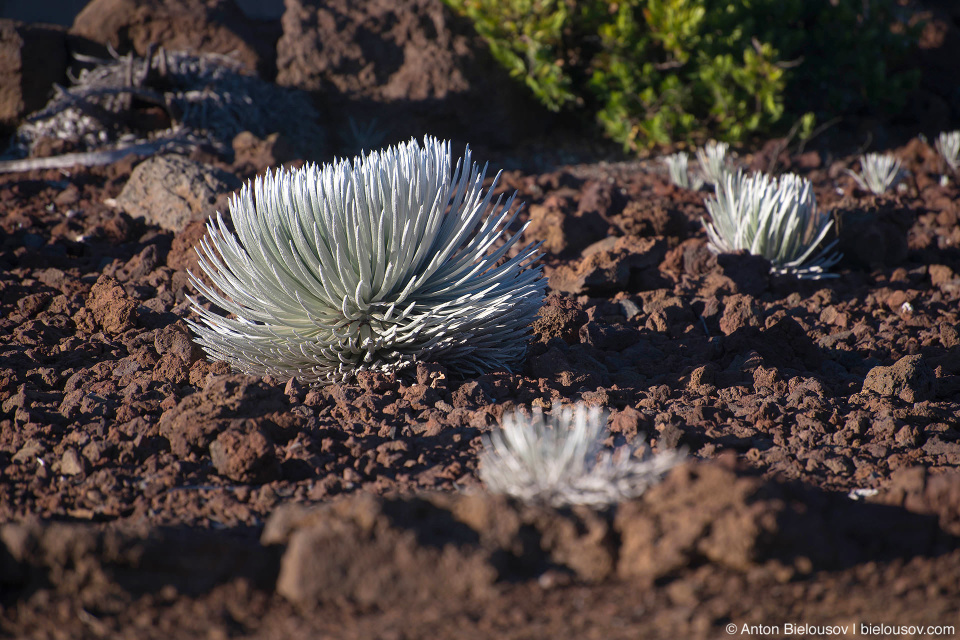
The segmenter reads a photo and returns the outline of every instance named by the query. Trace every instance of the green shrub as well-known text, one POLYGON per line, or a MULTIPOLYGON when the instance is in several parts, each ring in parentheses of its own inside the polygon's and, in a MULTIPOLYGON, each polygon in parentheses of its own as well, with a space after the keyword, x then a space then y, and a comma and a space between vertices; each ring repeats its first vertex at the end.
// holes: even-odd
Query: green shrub
POLYGON ((550 0, 445 0, 453 9, 470 18, 491 47, 492 54, 545 105, 554 111, 580 109, 595 115, 611 137, 631 149, 679 140, 711 136, 735 142, 751 134, 769 134, 800 117, 808 130, 816 117, 850 114, 869 108, 887 114, 898 111, 919 74, 901 69, 917 39, 917 28, 905 24, 895 0, 550 0))

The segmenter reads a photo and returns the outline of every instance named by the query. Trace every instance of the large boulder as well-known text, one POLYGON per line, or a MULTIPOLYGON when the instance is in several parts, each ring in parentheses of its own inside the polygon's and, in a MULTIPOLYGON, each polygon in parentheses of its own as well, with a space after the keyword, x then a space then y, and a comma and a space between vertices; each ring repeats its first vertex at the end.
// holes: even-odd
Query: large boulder
POLYGON ((204 220, 214 213, 218 196, 231 191, 240 186, 236 177, 220 169, 202 164, 174 154, 151 157, 137 166, 116 200, 116 204, 132 217, 142 217, 149 223, 174 232, 180 232, 192 222, 204 220))
POLYGON ((68 63, 68 48, 65 30, 51 25, 27 24, 7 19, 0 19, 0 127, 15 127, 22 116, 42 108, 50 97, 54 83, 65 83, 68 63))
POLYGON ((369 148, 413 135, 432 134, 495 144, 507 143, 536 125, 534 115, 543 113, 511 78, 499 69, 470 22, 453 14, 440 0, 287 0, 282 22, 283 34, 277 45, 277 83, 321 93, 335 119, 342 116, 343 122, 334 123, 344 134, 343 145, 369 148))
POLYGON ((229 54, 265 79, 272 80, 275 73, 275 44, 280 34, 279 23, 249 18, 233 0, 93 0, 76 16, 71 32, 104 44, 109 44, 121 52, 132 50, 142 57, 152 45, 158 45, 170 50, 182 50, 194 53, 212 53, 229 54))

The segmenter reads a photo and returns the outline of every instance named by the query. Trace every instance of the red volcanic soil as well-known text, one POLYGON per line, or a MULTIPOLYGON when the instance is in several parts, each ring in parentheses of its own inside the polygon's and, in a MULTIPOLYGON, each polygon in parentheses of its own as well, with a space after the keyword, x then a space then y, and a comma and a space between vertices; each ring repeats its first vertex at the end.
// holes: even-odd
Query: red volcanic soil
MULTIPOLYGON (((883 197, 862 193, 843 169, 856 168, 856 155, 797 149, 775 141, 742 152, 737 161, 752 169, 794 171, 812 180, 820 208, 834 213, 842 258, 831 279, 808 281, 769 275, 769 264, 753 256, 711 254, 701 223, 707 193, 677 189, 657 160, 569 162, 544 144, 516 150, 480 139, 508 169, 495 189, 519 192, 528 240, 543 240, 548 293, 522 366, 461 380, 436 363, 422 363, 400 375, 363 374, 356 383, 311 388, 298 382, 240 375, 204 357, 186 325, 203 217, 224 208, 230 188, 278 161, 277 143, 245 136, 232 160, 194 151, 182 186, 121 194, 142 160, 133 157, 105 166, 0 174, 0 634, 25 638, 691 638, 803 636, 793 625, 856 625, 934 625, 933 637, 956 637, 960 616, 960 175, 941 182, 945 167, 931 146, 916 136, 891 148, 910 173, 901 186, 883 197), (516 406, 548 406, 557 401, 602 405, 610 410, 608 445, 647 442, 656 450, 685 447, 689 460, 641 498, 602 512, 523 505, 485 492, 476 474, 482 437, 516 406), (128 211, 161 211, 176 190, 190 223, 177 232, 163 226, 173 217, 133 218, 128 211)), ((372 114, 396 92, 412 92, 399 68, 359 89, 334 72, 320 81, 296 64, 303 29, 285 17, 275 60, 250 45, 251 64, 297 83, 359 94, 372 114)), ((404 117, 414 126, 440 99, 433 94, 408 101, 404 117)), ((254 38, 235 15, 224 29, 240 38, 254 38)), ((464 88, 478 69, 461 65, 464 88)), ((908 633, 882 628, 876 638, 908 633)))

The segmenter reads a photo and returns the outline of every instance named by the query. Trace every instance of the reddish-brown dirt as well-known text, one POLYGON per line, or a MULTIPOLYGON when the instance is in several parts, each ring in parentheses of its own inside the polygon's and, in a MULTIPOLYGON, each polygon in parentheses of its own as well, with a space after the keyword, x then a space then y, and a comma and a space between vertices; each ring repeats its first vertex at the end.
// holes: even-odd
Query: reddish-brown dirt
MULTIPOLYGON (((941 185, 942 163, 928 143, 914 138, 893 149, 910 173, 901 190, 879 197, 860 192, 843 169, 856 167, 855 156, 788 150, 776 140, 738 158, 745 167, 790 169, 812 180, 820 207, 835 212, 843 258, 833 279, 806 281, 768 275, 769 264, 752 256, 710 254, 701 224, 705 194, 674 188, 656 160, 578 163, 538 170, 564 151, 499 148, 490 153, 509 167, 496 189, 519 193, 528 240, 542 240, 549 291, 522 367, 462 380, 427 362, 401 375, 363 374, 356 384, 311 388, 298 382, 242 376, 203 356, 186 325, 202 217, 225 205, 224 196, 191 202, 182 232, 127 214, 120 196, 137 162, 129 158, 111 166, 0 174, 0 634, 25 638, 630 638, 825 637, 823 630, 789 631, 787 625, 847 625, 847 635, 866 635, 863 625, 934 625, 930 636, 960 638, 960 175, 941 185), (650 442, 655 450, 684 447, 690 459, 641 498, 603 512, 525 506, 485 492, 476 472, 482 437, 514 406, 549 406, 556 400, 602 405, 610 409, 611 444, 650 442)), ((232 161, 195 156, 243 179, 277 162, 269 144, 246 135, 232 161)), ((874 637, 907 636, 881 628, 874 637)))

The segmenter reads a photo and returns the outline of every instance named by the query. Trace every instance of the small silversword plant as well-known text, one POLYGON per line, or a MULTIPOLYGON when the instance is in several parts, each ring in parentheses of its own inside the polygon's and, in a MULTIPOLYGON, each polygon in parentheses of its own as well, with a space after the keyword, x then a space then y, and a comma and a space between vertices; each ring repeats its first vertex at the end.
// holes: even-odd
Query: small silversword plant
POLYGON ((896 185, 904 176, 900 160, 891 154, 881 154, 871 153, 860 156, 860 173, 847 170, 848 174, 852 176, 861 189, 879 195, 896 185))
POLYGON ((531 418, 518 411, 504 415, 501 428, 484 437, 484 449, 480 456, 480 477, 491 492, 509 495, 526 502, 562 507, 580 504, 602 508, 636 497, 655 484, 684 457, 682 453, 672 450, 653 455, 626 445, 615 451, 604 450, 602 443, 607 437, 606 416, 598 407, 587 408, 582 404, 564 408, 554 403, 549 421, 545 419, 539 407, 533 409, 531 418))
POLYGON ((691 174, 689 167, 689 158, 686 152, 681 151, 663 158, 666 165, 671 182, 676 186, 685 189, 699 190, 704 185, 704 180, 700 175, 695 173, 691 174))
POLYGON ((743 250, 770 260, 773 273, 791 274, 812 280, 830 276, 825 272, 838 262, 841 256, 833 250, 838 241, 834 239, 816 255, 816 249, 826 237, 833 224, 831 216, 818 210, 811 182, 794 174, 784 174, 777 179, 763 174, 746 175, 739 171, 727 174, 716 186, 716 195, 705 202, 712 221, 703 220, 711 251, 718 253, 730 253, 743 250))
POLYGON ((698 149, 696 153, 700 170, 707 183, 714 185, 719 184, 730 171, 730 164, 728 158, 729 145, 727 143, 710 141, 702 149, 698 149))
POLYGON ((949 167, 954 171, 960 170, 960 130, 950 132, 941 132, 935 144, 937 150, 949 167))
POLYGON ((532 244, 508 254, 522 233, 504 236, 516 213, 510 214, 514 198, 492 202, 492 188, 483 193, 484 174, 471 162, 469 149, 453 171, 449 144, 427 136, 423 147, 415 140, 350 160, 271 173, 245 186, 230 202, 234 235, 219 214, 207 224, 208 235, 198 247, 201 268, 215 286, 211 288, 191 273, 195 287, 231 317, 209 310, 190 298, 201 320, 190 323, 206 353, 246 373, 298 378, 319 383, 345 380, 362 370, 392 371, 424 358, 442 361, 454 372, 475 373, 516 363, 525 352, 527 332, 546 293, 540 267, 532 267, 538 248, 532 244))

